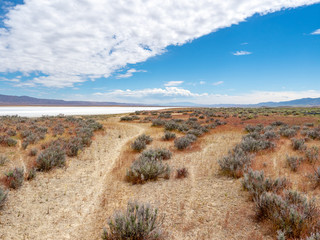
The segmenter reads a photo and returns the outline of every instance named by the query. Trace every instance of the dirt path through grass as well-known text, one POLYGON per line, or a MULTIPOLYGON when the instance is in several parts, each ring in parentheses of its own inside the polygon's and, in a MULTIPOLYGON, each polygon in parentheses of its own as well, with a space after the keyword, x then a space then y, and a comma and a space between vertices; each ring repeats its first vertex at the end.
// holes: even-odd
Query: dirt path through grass
POLYGON ((47 239, 79 239, 80 233, 86 231, 87 223, 91 221, 95 218, 94 214, 100 206, 101 195, 105 190, 105 179, 112 168, 120 153, 121 148, 130 140, 142 133, 145 129, 144 125, 134 125, 111 122, 105 125, 106 129, 106 134, 97 136, 90 147, 85 150, 78 158, 68 159, 67 164, 68 166, 64 169, 56 169, 49 173, 41 173, 37 175, 36 179, 30 182, 25 182, 24 186, 20 189, 9 193, 8 201, 5 207, 0 214, 0 239, 10 240, 15 239, 47 239))

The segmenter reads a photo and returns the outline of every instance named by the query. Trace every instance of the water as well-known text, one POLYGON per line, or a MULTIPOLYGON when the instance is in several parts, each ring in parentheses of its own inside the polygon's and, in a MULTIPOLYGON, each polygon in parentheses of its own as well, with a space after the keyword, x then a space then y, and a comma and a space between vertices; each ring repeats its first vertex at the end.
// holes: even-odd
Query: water
POLYGON ((129 113, 137 111, 151 110, 155 110, 168 109, 165 107, 60 107, 26 106, 2 106, 0 109, 0 116, 9 115, 16 115, 24 117, 40 117, 44 115, 51 116, 55 116, 60 114, 67 115, 97 115, 112 114, 129 113))

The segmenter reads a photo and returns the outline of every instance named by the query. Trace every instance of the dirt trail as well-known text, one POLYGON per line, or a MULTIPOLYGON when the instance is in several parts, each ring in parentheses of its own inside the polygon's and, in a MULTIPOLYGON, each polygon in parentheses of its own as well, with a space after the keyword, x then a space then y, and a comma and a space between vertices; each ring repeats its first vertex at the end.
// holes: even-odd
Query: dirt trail
POLYGON ((10 191, 7 204, 0 214, 0 239, 10 240, 15 239, 79 239, 80 232, 86 232, 87 223, 92 221, 94 214, 100 206, 101 195, 105 190, 105 184, 108 173, 112 168, 120 153, 122 146, 145 130, 144 125, 134 125, 111 122, 106 124, 106 134, 102 136, 97 136, 90 147, 85 150, 78 158, 68 159, 68 166, 64 169, 57 169, 49 173, 40 173, 33 182, 26 182, 22 188, 16 191, 10 191))

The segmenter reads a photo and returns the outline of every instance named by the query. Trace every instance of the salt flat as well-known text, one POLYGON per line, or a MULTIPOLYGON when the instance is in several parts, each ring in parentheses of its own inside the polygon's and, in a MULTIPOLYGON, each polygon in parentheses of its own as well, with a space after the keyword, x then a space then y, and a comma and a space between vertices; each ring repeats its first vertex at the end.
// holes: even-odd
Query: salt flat
POLYGON ((94 115, 113 114, 128 113, 138 111, 153 110, 157 110, 166 109, 166 107, 64 107, 58 106, 60 107, 42 106, 4 106, 0 108, 0 116, 9 115, 17 115, 25 117, 40 117, 44 115, 51 116, 55 116, 60 114, 67 115, 94 115))

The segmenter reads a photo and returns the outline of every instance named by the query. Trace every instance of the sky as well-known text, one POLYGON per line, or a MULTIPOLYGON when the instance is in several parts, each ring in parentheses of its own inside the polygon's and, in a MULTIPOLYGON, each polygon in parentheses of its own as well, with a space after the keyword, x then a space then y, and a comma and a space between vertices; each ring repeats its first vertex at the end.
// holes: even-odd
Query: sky
POLYGON ((72 100, 99 101, 152 104, 188 103, 203 104, 244 104, 274 101, 284 101, 308 97, 320 97, 320 0, 177 0, 173 1, 147 0, 32 0, 18 1, 0 0, 0 94, 15 95, 24 95, 41 98, 72 100))

